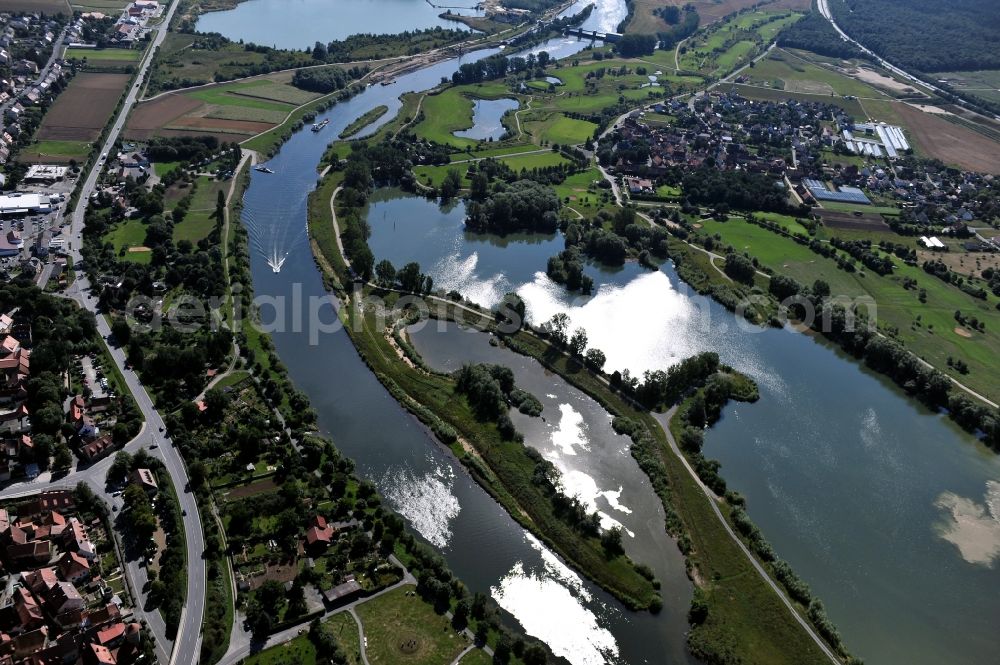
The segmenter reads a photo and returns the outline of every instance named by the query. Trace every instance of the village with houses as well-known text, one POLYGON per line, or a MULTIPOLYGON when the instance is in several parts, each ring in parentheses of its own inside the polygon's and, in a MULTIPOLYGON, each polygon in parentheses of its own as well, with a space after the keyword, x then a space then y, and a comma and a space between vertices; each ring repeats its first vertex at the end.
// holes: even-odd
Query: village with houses
MULTIPOLYGON (((680 195, 657 196, 660 186, 677 187, 685 174, 704 167, 772 176, 775 187, 787 191, 810 214, 831 223, 864 224, 886 228, 881 212, 894 211, 893 222, 900 228, 919 227, 920 236, 946 235, 966 240, 965 250, 989 253, 1000 251, 1000 238, 989 226, 978 235, 975 221, 990 217, 994 211, 976 194, 994 180, 992 175, 949 168, 913 158, 902 128, 882 123, 857 123, 834 102, 785 101, 781 103, 746 99, 734 93, 714 92, 689 103, 675 100, 632 113, 601 145, 613 172, 621 176, 624 190, 637 201, 682 200, 680 195)), ((944 243, 924 242, 927 250, 948 251, 944 243)))
POLYGON ((99 515, 78 505, 75 492, 67 490, 53 490, 5 504, 0 509, 0 554, 3 588, 0 592, 0 663, 11 665, 19 663, 83 663, 87 665, 127 665, 145 660, 140 623, 133 618, 130 597, 122 581, 122 568, 108 523, 99 515))

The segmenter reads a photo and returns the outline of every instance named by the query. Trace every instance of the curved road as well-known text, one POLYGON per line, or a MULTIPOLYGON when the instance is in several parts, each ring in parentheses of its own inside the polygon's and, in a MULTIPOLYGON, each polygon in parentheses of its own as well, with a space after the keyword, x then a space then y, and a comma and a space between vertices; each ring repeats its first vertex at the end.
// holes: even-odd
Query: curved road
MULTIPOLYGON (((187 492, 188 478, 183 461, 164 432, 165 426, 149 395, 135 373, 125 368, 124 350, 112 346, 105 341, 109 352, 134 397, 146 424, 143 433, 129 447, 157 447, 150 451, 161 459, 176 490, 181 509, 186 513, 183 522, 186 547, 187 583, 185 606, 171 652, 161 621, 150 621, 161 655, 170 653, 169 664, 190 665, 197 662, 200 648, 200 633, 205 604, 206 568, 203 557, 204 547, 202 524, 194 494, 187 492)), ((131 86, 100 153, 110 153, 122 130, 139 94, 141 84, 148 72, 157 49, 163 42, 179 1, 175 0, 159 25, 153 28, 153 37, 136 77, 137 83, 131 86)), ((105 164, 105 159, 99 159, 84 181, 77 207, 73 212, 69 236, 69 251, 75 265, 81 264, 82 235, 86 209, 105 164)), ((97 299, 90 294, 90 285, 85 275, 80 274, 65 294, 96 315, 98 329, 106 341, 111 332, 108 322, 97 310, 97 299)), ((64 479, 74 484, 79 480, 85 480, 93 486, 99 485, 103 496, 104 474, 111 461, 106 460, 64 479)))

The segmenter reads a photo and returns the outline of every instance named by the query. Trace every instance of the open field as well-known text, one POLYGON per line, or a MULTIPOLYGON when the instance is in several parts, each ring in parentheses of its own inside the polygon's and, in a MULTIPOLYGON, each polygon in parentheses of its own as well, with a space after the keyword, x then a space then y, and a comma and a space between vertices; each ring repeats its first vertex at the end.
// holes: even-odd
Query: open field
POLYGON ((280 83, 267 76, 253 79, 198 88, 192 90, 169 93, 138 105, 129 120, 126 132, 128 138, 141 140, 155 135, 168 136, 211 134, 223 141, 243 141, 283 123, 298 106, 320 98, 319 94, 303 91, 285 83, 280 83))
POLYGON ((571 175, 562 183, 553 187, 565 206, 584 216, 591 217, 603 208, 614 209, 613 199, 605 200, 609 195, 610 189, 602 189, 597 185, 604 180, 597 168, 590 169, 571 175))
MULTIPOLYGON (((526 169, 542 168, 567 163, 566 159, 557 153, 548 151, 539 153, 523 154, 515 153, 510 156, 497 156, 496 158, 516 172, 526 169)), ((413 172, 421 183, 435 186, 439 186, 450 169, 457 169, 462 175, 463 188, 470 186, 470 179, 466 176, 470 163, 458 163, 449 165, 435 166, 420 166, 414 167, 413 172)), ((535 146, 530 147, 537 150, 535 146)))
POLYGON ((85 59, 90 63, 101 62, 130 63, 138 62, 145 51, 138 49, 107 48, 101 49, 76 48, 67 48, 65 54, 66 60, 77 60, 81 61, 85 59))
MULTIPOLYGON (((634 0, 634 13, 626 28, 626 32, 654 34, 660 31, 665 31, 669 26, 659 17, 654 15, 653 11, 660 7, 671 4, 681 7, 688 3, 677 0, 634 0)), ((733 13, 758 4, 757 0, 695 0, 689 4, 693 4, 699 14, 701 26, 707 26, 733 13)), ((811 8, 809 0, 779 0, 765 4, 761 7, 768 10, 792 10, 807 11, 811 8)))
MULTIPOLYGON (((476 99, 517 98, 512 93, 508 93, 502 86, 461 86, 446 89, 439 94, 426 96, 421 107, 425 119, 414 126, 414 133, 419 137, 443 144, 448 144, 461 148, 478 146, 482 141, 455 136, 454 132, 473 127, 473 107, 476 99)), ((510 116, 506 116, 507 126, 511 124, 510 116)))
POLYGON ((220 181, 203 176, 197 179, 198 185, 196 189, 188 212, 182 221, 175 224, 173 231, 173 241, 187 240, 196 244, 201 240, 208 237, 216 225, 215 212, 218 193, 228 191, 229 181, 220 181))
POLYGON ((92 143, 81 141, 47 140, 33 142, 18 154, 18 161, 25 163, 42 162, 49 162, 63 164, 68 163, 72 160, 83 162, 89 154, 92 147, 92 143))
MULTIPOLYGON (((821 278, 829 283, 834 294, 852 297, 869 296, 876 302, 879 327, 898 329, 898 338, 913 352, 943 371, 947 370, 947 357, 962 359, 970 366, 970 373, 963 376, 951 371, 954 377, 993 400, 1000 394, 1000 377, 990 370, 1000 350, 1000 315, 995 306, 998 299, 992 296, 984 300, 975 298, 916 267, 908 266, 897 260, 894 272, 884 277, 865 270, 849 273, 839 269, 833 260, 822 257, 791 239, 738 219, 726 221, 700 220, 705 232, 720 234, 724 242, 759 259, 762 264, 805 284, 821 278), (986 330, 965 336, 952 332, 956 325, 953 314, 957 309, 986 323, 986 330), (918 287, 908 289, 903 286, 904 277, 915 280, 918 287), (926 303, 921 303, 917 296, 922 288, 926 294, 926 303)), ((865 237, 876 241, 882 239, 914 246, 917 240, 875 230, 845 229, 829 226, 821 229, 820 237, 840 236, 849 239, 865 237)), ((974 263, 976 257, 969 255, 968 263, 974 263)))
POLYGON ((445 617, 436 614, 432 607, 414 595, 412 591, 404 587, 393 591, 360 605, 357 610, 362 620, 367 641, 367 655, 370 665, 438 665, 450 663, 468 644, 468 640, 454 631, 445 617))
POLYGON ((121 94, 131 78, 125 74, 80 73, 73 78, 69 85, 57 98, 44 117, 35 137, 42 140, 75 141, 93 142, 97 139, 118 103, 121 94))
POLYGON ((816 64, 804 58, 802 52, 776 49, 769 56, 759 61, 752 70, 745 72, 749 77, 749 83, 755 85, 767 85, 775 89, 781 89, 793 92, 844 96, 849 95, 865 98, 879 98, 890 99, 889 96, 866 83, 848 77, 838 72, 816 64))
POLYGON ((533 135, 551 144, 568 145, 576 145, 583 144, 587 139, 592 137, 597 125, 591 122, 567 117, 561 114, 552 114, 547 117, 532 120, 527 122, 522 122, 523 127, 533 135))
POLYGON ((71 12, 70 7, 66 0, 0 0, 0 12, 43 12, 47 14, 55 14, 62 13, 68 16, 71 12))
MULTIPOLYGON (((262 65, 266 59, 265 54, 245 50, 241 44, 231 43, 217 49, 195 48, 199 38, 195 35, 170 32, 166 37, 161 47, 152 71, 149 90, 154 93, 169 87, 177 87, 174 83, 183 83, 190 85, 212 82, 217 73, 226 78, 232 78, 240 75, 250 67, 262 65)), ((301 61, 297 63, 291 62, 289 66, 312 64, 310 57, 303 55, 301 61)))
POLYGON ((936 73, 935 78, 945 81, 959 92, 969 94, 996 103, 1000 103, 1000 70, 980 70, 982 71, 936 73))
POLYGON ((148 264, 152 257, 150 251, 144 250, 143 245, 146 235, 146 226, 139 220, 126 220, 118 224, 105 234, 104 241, 112 244, 116 255, 125 261, 142 264, 148 264))

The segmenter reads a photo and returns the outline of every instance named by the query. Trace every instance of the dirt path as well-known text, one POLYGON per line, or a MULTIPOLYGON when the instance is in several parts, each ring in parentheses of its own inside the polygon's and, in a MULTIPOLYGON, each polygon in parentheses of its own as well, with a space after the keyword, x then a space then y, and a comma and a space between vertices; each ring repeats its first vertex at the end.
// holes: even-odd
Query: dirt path
POLYGON ((810 623, 805 620, 795 608, 784 592, 770 576, 733 530, 719 508, 719 498, 701 480, 679 448, 670 430, 669 423, 679 407, 675 405, 664 414, 652 414, 659 424, 665 435, 672 452, 680 461, 711 504, 713 511, 731 538, 735 542, 764 581, 777 595, 795 619, 818 647, 829 659, 834 665, 841 665, 842 661, 837 656, 814 630, 810 623))

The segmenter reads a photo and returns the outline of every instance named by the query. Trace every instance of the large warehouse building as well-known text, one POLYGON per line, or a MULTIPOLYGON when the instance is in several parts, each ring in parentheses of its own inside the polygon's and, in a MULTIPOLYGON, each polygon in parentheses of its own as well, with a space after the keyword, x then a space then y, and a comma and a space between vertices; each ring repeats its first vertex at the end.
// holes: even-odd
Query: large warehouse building
POLYGON ((0 196, 0 216, 5 216, 31 214, 46 213, 51 211, 51 207, 50 196, 43 194, 15 193, 12 194, 0 196))

